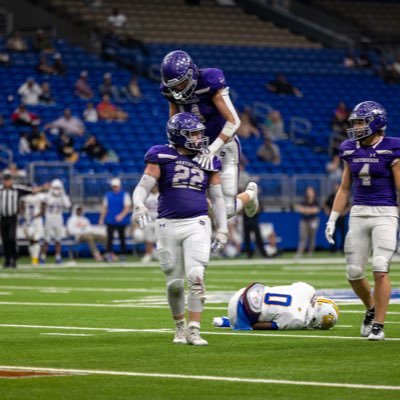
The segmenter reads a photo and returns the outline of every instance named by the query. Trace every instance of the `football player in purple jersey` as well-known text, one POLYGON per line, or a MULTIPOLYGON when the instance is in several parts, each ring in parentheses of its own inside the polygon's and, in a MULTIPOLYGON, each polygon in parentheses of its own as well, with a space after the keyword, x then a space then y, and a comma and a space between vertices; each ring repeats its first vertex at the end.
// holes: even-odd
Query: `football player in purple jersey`
POLYGON ((203 169, 194 159, 198 152, 208 144, 208 138, 204 136, 205 127, 196 115, 184 112, 175 115, 167 122, 167 134, 170 145, 156 145, 150 148, 145 156, 146 167, 144 173, 133 194, 134 218, 140 227, 144 227, 148 220, 148 211, 144 204, 152 189, 158 183, 159 188, 158 209, 158 218, 156 222, 157 252, 161 268, 166 276, 168 302, 177 328, 173 342, 179 344, 205 345, 209 344, 200 335, 200 323, 205 297, 205 269, 209 261, 211 245, 211 224, 208 215, 207 189, 213 206, 217 229, 213 245, 214 250, 221 250, 227 241, 227 224, 226 209, 221 187, 219 172, 221 163, 216 156, 213 162, 213 170, 203 169), (185 305, 184 282, 185 276, 188 284, 188 325, 185 319, 185 305))
POLYGON ((332 210, 324 233, 329 243, 334 244, 333 236, 337 219, 345 208, 353 185, 353 205, 351 209, 349 228, 345 242, 347 277, 354 291, 363 302, 367 310, 361 328, 361 336, 366 337, 370 340, 381 340, 385 338, 383 327, 391 292, 390 280, 388 276, 391 260, 396 248, 399 211, 397 204, 397 194, 400 190, 400 138, 386 137, 387 117, 386 111, 379 103, 372 101, 364 101, 354 108, 349 118, 351 139, 346 140, 339 146, 339 154, 345 163, 341 184, 335 198, 332 210), (375 287, 372 295, 370 285, 365 276, 365 267, 371 253, 372 257, 372 265, 375 287))
POLYGON ((254 216, 258 209, 258 198, 257 194, 258 188, 256 182, 250 182, 243 193, 238 194, 239 163, 241 152, 240 143, 235 133, 240 124, 240 120, 229 96, 229 90, 223 73, 220 69, 212 68, 198 69, 188 54, 180 50, 169 52, 163 59, 161 66, 161 72, 162 82, 160 86, 161 92, 169 102, 169 116, 171 117, 179 112, 189 112, 195 114, 205 126, 205 134, 209 139, 209 145, 197 153, 196 160, 204 169, 212 169, 216 154, 222 160, 221 183, 227 210, 228 218, 238 214, 244 207, 246 214, 250 217, 254 216))

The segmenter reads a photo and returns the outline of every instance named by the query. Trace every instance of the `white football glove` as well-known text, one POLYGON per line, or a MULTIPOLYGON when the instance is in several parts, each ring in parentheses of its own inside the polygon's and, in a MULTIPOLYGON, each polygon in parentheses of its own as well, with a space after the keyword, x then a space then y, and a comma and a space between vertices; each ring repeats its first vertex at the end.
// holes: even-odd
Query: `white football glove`
POLYGON ((140 229, 144 229, 147 225, 148 222, 151 221, 151 217, 148 214, 148 209, 143 204, 142 206, 138 206, 134 207, 134 211, 133 216, 134 220, 138 225, 140 229))
POLYGON ((211 248, 212 253, 218 254, 222 251, 226 244, 228 239, 228 233, 229 232, 218 229, 215 235, 211 248))
POLYGON ((335 231, 336 223, 336 221, 334 221, 328 220, 327 224, 326 225, 325 234, 326 240, 330 243, 328 244, 334 245, 335 243, 334 238, 333 240, 333 235, 335 231))
POLYGON ((211 171, 215 169, 214 166, 213 161, 215 154, 213 151, 208 148, 204 148, 206 149, 203 149, 195 156, 193 160, 199 164, 203 169, 211 171))

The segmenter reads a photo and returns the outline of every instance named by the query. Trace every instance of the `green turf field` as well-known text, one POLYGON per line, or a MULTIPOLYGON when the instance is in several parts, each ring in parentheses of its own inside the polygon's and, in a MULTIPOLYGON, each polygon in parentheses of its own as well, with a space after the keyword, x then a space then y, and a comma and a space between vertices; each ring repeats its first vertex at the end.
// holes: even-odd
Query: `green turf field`
MULTIPOLYGON (((297 262, 285 257, 266 263, 242 260, 238 262, 226 260, 211 263, 207 272, 207 291, 209 296, 202 324, 203 337, 209 341, 209 347, 172 345, 173 328, 166 302, 163 275, 155 264, 145 267, 132 263, 104 267, 85 261, 74 267, 45 266, 34 269, 30 267, 0 271, 0 370, 10 369, 21 370, 27 367, 57 372, 62 375, 18 379, 0 378, 0 399, 50 399, 100 400, 105 399, 223 399, 324 399, 400 399, 400 304, 391 304, 385 327, 387 340, 383 342, 369 342, 359 337, 359 328, 363 315, 362 306, 347 300, 339 304, 341 315, 337 326, 331 331, 265 332, 237 332, 212 327, 212 317, 226 315, 227 297, 253 280, 272 285, 288 284, 302 280, 319 289, 348 289, 341 259, 318 258, 297 262)), ((391 275, 394 288, 400 288, 400 263, 393 263, 391 275)))

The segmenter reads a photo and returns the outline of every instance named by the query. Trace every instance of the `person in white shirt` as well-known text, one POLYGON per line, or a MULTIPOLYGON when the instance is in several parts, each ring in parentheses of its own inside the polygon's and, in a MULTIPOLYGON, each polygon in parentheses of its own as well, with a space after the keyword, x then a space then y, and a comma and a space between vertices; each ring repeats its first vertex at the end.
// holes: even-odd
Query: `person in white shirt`
POLYGON ((64 234, 63 211, 69 209, 71 206, 71 202, 69 196, 65 193, 63 184, 60 179, 54 179, 51 184, 49 193, 45 194, 43 197, 43 202, 45 205, 45 240, 42 247, 41 257, 41 261, 44 262, 46 258, 48 249, 48 245, 53 239, 55 242, 55 255, 56 263, 58 264, 62 262, 61 249, 61 241, 64 234))
POLYGON ((61 130, 68 135, 74 135, 81 136, 85 133, 85 128, 84 124, 80 118, 72 116, 71 110, 67 108, 64 111, 63 116, 45 125, 44 129, 54 129, 58 130, 57 133, 61 130))
POLYGON ((107 243, 106 235, 95 232, 94 228, 88 218, 83 215, 83 207, 77 204, 74 208, 72 213, 67 222, 67 229, 68 235, 73 236, 77 243, 87 243, 91 252, 92 256, 98 261, 102 261, 102 257, 96 245, 96 242, 100 242, 105 247, 107 243))
POLYGON ((23 231, 25 236, 29 241, 29 251, 31 258, 31 262, 33 266, 37 266, 39 261, 40 247, 40 241, 43 237, 43 216, 44 212, 43 201, 43 194, 30 194, 25 196, 21 200, 21 207, 23 214, 23 231))
POLYGON ((127 21, 127 17, 118 10, 120 9, 115 8, 112 10, 112 14, 108 16, 107 20, 108 24, 114 27, 115 28, 121 28, 125 25, 127 21))
POLYGON ((42 91, 41 87, 37 84, 33 78, 29 77, 24 84, 22 84, 18 90, 18 94, 21 96, 21 100, 23 104, 28 105, 38 105, 39 103, 39 97, 42 93, 42 91))

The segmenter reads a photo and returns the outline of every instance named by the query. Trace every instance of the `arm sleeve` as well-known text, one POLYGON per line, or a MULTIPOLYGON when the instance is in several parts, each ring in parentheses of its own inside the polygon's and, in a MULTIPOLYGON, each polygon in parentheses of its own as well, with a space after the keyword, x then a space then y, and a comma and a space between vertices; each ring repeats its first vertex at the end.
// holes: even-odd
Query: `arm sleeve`
POLYGON ((210 198, 212 203, 214 214, 217 224, 218 228, 226 232, 228 231, 227 224, 227 215, 225 203, 223 196, 222 189, 220 184, 216 185, 210 185, 209 190, 210 198))
POLYGON ((151 191, 157 182, 156 178, 153 177, 149 175, 144 174, 135 189, 132 196, 133 202, 134 207, 138 207, 143 206, 145 201, 149 195, 151 191))
POLYGON ((128 193, 125 193, 124 198, 124 207, 131 206, 131 202, 130 197, 128 193))

